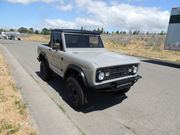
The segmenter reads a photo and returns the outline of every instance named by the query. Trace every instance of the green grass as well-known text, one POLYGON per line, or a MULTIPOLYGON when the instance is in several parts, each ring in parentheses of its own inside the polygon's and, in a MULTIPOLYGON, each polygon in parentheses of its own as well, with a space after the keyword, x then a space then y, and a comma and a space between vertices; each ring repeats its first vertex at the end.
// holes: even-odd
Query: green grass
POLYGON ((30 135, 38 135, 34 132, 31 132, 30 135))
POLYGON ((180 63, 180 59, 177 59, 176 62, 179 63, 180 63))
POLYGON ((14 85, 16 84, 12 84, 12 87, 14 91, 18 91, 18 88, 14 85))
POLYGON ((14 134, 19 131, 19 128, 18 127, 14 127, 14 128, 7 132, 7 135, 14 134))
POLYGON ((136 132, 132 129, 130 129, 132 128, 126 125, 124 125, 125 128, 131 131, 136 134, 136 132))
POLYGON ((0 98, 0 102, 4 102, 7 101, 7 96, 6 98, 3 94, 0 98))
POLYGON ((0 135, 2 132, 2 128, 0 128, 0 135))
MULTIPOLYGON (((60 109, 67 117, 67 118, 71 120, 76 127, 82 134, 82 135, 86 135, 86 133, 75 123, 67 113, 65 109, 59 104, 56 105, 60 108, 60 109)), ((53 101, 55 102, 54 99, 53 101)))
POLYGON ((1 126, 0 131, 0 135, 3 131, 4 130, 8 130, 7 133, 7 135, 14 134, 17 132, 18 132, 19 128, 13 125, 8 123, 5 123, 1 126))
POLYGON ((28 106, 25 104, 21 102, 23 101, 17 100, 14 102, 17 107, 19 110, 19 114, 22 115, 24 114, 24 109, 28 106))
POLYGON ((66 111, 59 103, 58 106, 64 114, 65 112, 66 114, 66 111))
POLYGON ((153 46, 152 50, 150 51, 153 51, 162 52, 161 48, 157 46, 153 46))

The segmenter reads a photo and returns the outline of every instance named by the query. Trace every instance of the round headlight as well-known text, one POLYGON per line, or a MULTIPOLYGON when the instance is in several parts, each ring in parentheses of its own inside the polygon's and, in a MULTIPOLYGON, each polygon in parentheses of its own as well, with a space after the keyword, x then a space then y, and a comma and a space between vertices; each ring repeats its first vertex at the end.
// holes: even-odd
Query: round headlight
POLYGON ((99 72, 98 76, 98 80, 102 81, 104 79, 105 75, 105 73, 103 72, 99 72))
POLYGON ((134 66, 132 71, 134 75, 135 74, 136 74, 138 70, 139 69, 135 66, 134 66))

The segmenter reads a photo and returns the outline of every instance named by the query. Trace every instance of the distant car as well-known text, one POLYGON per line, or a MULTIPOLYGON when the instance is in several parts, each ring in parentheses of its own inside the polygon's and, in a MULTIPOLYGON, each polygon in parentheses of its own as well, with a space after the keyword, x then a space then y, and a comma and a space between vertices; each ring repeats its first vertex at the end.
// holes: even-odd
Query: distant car
POLYGON ((17 40, 17 37, 13 36, 12 34, 9 38, 9 40, 17 40))
POLYGON ((86 94, 87 90, 91 89, 102 92, 117 92, 124 93, 128 91, 134 83, 138 81, 142 77, 137 74, 140 61, 132 57, 108 51, 104 47, 102 40, 99 33, 95 32, 89 31, 62 29, 56 29, 51 31, 51 38, 49 44, 40 44, 38 47, 38 60, 41 62, 40 67, 40 72, 43 80, 47 81, 51 79, 53 71, 59 75, 64 78, 66 87, 66 92, 69 103, 73 108, 78 109, 82 108, 87 103, 86 94))
POLYGON ((18 37, 17 40, 21 40, 20 41, 24 39, 20 38, 22 37, 18 37))
POLYGON ((17 35, 21 34, 18 32, 3 32, 2 31, 1 36, 3 36, 4 39, 15 40, 24 40, 22 38, 17 35))
POLYGON ((5 38, 1 35, 0 34, 0 39, 4 39, 5 38))

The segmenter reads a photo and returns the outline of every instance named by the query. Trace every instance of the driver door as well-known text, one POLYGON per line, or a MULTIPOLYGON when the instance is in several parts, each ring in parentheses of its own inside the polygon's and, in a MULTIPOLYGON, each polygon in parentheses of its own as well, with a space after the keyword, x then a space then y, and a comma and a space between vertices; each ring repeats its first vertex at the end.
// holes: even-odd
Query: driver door
POLYGON ((63 63, 62 64, 63 60, 63 52, 64 54, 63 47, 61 33, 62 32, 55 32, 53 33, 52 42, 52 58, 53 58, 52 62, 53 68, 55 72, 62 76, 63 74, 62 66, 61 66, 63 63))

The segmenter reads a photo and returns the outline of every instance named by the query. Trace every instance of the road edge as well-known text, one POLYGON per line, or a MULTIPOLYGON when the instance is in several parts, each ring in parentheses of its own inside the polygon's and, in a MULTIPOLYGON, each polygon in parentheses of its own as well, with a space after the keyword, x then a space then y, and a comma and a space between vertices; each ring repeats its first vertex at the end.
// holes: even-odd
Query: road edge
POLYGON ((11 73, 15 81, 15 83, 20 91, 23 97, 23 99, 28 105, 27 107, 30 114, 30 118, 32 123, 36 128, 39 132, 39 134, 46 135, 56 135, 60 133, 62 134, 71 135, 78 135, 82 134, 80 132, 66 116, 57 106, 52 100, 37 83, 25 70, 18 62, 4 45, 0 44, 1 48, 2 46, 2 51, 3 55, 8 62, 9 67, 11 71, 11 73))

